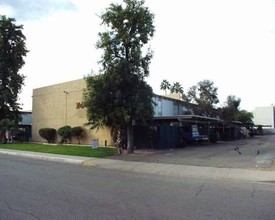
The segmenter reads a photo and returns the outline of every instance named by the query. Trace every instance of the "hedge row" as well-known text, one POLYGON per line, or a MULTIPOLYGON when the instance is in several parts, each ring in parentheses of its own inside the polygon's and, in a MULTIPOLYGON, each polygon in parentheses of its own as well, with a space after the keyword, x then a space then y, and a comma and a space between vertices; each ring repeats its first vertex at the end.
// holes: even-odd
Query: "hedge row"
POLYGON ((72 138, 74 137, 78 140, 78 144, 80 144, 81 138, 84 136, 85 132, 84 128, 80 126, 75 127, 67 126, 69 125, 58 128, 60 129, 48 128, 43 128, 39 129, 39 135, 49 143, 54 143, 58 134, 61 140, 60 143, 69 143, 72 138))

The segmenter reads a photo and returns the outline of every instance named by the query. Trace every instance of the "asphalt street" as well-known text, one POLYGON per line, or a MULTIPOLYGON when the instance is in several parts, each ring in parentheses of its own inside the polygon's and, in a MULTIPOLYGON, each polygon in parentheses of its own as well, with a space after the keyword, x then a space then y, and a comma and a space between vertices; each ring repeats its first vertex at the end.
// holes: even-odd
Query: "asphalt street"
POLYGON ((78 164, 84 166, 94 166, 107 169, 128 171, 140 173, 146 173, 162 175, 215 179, 236 180, 275 182, 274 155, 275 157, 275 135, 266 135, 264 136, 257 136, 234 141, 220 142, 216 144, 206 144, 189 146, 185 148, 178 149, 158 150, 147 149, 135 150, 135 154, 129 154, 125 153, 105 159, 71 156, 48 154, 22 151, 14 150, 0 149, 0 154, 10 155, 50 161, 64 163, 78 164), (237 146, 239 153, 235 150, 237 146))
POLYGON ((193 178, 171 175, 161 175, 153 173, 145 173, 122 170, 107 169, 96 166, 85 166, 76 163, 72 164, 0 154, 0 220, 63 219, 69 220, 96 219, 165 219, 204 220, 208 219, 235 220, 270 220, 275 218, 275 186, 271 183, 261 183, 252 181, 218 180, 199 178, 193 178))

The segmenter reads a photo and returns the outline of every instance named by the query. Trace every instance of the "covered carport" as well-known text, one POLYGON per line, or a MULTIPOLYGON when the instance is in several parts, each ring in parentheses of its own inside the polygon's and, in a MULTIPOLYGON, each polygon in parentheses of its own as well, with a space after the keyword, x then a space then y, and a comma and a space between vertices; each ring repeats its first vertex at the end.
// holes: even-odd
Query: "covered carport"
POLYGON ((223 121, 217 118, 214 118, 196 115, 179 115, 175 116, 154 117, 149 126, 136 126, 135 131, 135 144, 137 148, 147 147, 160 149, 171 148, 178 148, 197 143, 212 141, 216 141, 219 137, 219 129, 223 126, 223 121))

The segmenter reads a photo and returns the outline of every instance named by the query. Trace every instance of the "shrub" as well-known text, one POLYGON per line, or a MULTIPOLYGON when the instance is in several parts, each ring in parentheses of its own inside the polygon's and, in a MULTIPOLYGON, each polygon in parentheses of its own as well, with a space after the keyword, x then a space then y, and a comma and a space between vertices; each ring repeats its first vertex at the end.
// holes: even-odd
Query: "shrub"
POLYGON ((39 130, 39 134, 43 139, 47 140, 48 143, 53 143, 56 137, 56 129, 52 128, 42 128, 39 130))
POLYGON ((57 132, 61 139, 60 143, 68 143, 70 140, 72 136, 71 129, 72 129, 71 126, 65 125, 67 126, 60 127, 57 132))
POLYGON ((84 134, 84 129, 80 126, 76 126, 78 127, 73 127, 71 130, 71 134, 72 136, 77 138, 78 142, 78 144, 80 144, 80 140, 81 138, 84 134))

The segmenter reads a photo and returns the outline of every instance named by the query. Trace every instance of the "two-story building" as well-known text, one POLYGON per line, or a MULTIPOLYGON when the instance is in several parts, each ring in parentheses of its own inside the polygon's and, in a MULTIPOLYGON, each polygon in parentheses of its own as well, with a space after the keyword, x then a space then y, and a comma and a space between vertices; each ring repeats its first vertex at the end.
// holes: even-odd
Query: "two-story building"
MULTIPOLYGON (((153 99, 156 104, 154 107, 154 119, 146 124, 134 123, 134 138, 135 146, 139 148, 142 147, 165 148, 172 147, 180 147, 186 144, 186 142, 199 138, 208 139, 212 134, 217 132, 217 128, 222 125, 222 121, 217 118, 210 118, 193 114, 193 109, 195 105, 178 99, 158 95, 154 95, 153 99)), ((82 144, 90 145, 94 139, 99 139, 99 145, 114 145, 109 128, 103 128, 91 130, 84 125, 87 123, 86 110, 83 104, 83 91, 86 87, 86 83, 85 78, 34 89, 33 92, 32 128, 32 140, 35 142, 46 142, 39 134, 40 128, 52 128, 57 129, 63 126, 68 125, 72 127, 81 126, 85 129, 85 135, 81 140, 82 144)), ((76 140, 72 140, 72 143, 77 143, 76 140)), ((57 138, 56 143, 60 140, 57 138)))

